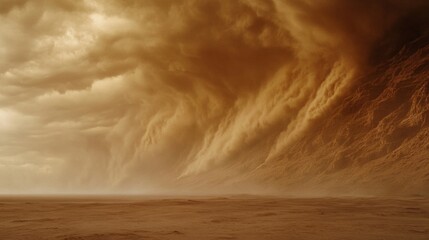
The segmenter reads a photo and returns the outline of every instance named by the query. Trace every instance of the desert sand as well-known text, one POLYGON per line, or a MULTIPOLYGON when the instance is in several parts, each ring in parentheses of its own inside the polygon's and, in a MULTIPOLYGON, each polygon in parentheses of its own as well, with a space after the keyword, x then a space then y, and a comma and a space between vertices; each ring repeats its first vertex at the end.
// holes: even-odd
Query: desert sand
POLYGON ((75 240, 82 239, 88 240, 115 239, 236 239, 289 239, 293 240, 304 239, 352 239, 379 240, 402 239, 406 240, 429 239, 429 199, 421 197, 396 199, 388 198, 291 198, 242 196, 236 197, 196 197, 186 198, 164 197, 160 198, 150 197, 111 197, 107 198, 83 197, 2 197, 0 201, 0 239, 32 240, 47 239, 75 240))

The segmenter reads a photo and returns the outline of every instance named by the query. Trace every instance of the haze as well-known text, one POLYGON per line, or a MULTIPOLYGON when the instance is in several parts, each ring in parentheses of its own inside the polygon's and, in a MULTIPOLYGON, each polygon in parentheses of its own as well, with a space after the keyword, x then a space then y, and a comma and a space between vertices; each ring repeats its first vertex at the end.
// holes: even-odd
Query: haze
POLYGON ((42 0, 0 0, 0 191, 7 194, 30 193, 171 194, 292 194, 303 196, 370 195, 428 195, 429 173, 429 155, 428 14, 428 1, 374 0, 328 1, 261 0, 213 1, 181 0, 106 1, 42 0))

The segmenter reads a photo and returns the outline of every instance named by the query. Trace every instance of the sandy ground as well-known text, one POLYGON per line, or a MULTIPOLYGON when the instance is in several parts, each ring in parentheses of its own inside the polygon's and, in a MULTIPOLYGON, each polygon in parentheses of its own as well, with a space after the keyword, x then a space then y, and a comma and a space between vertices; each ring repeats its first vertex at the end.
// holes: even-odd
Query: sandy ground
POLYGON ((41 239, 86 240, 124 239, 128 240, 141 239, 305 239, 363 239, 367 240, 398 239, 410 240, 429 239, 429 199, 420 198, 406 199, 364 198, 323 198, 311 199, 260 197, 218 197, 196 198, 165 198, 161 199, 132 197, 128 198, 89 199, 69 198, 1 197, 0 202, 0 235, 2 240, 41 239))

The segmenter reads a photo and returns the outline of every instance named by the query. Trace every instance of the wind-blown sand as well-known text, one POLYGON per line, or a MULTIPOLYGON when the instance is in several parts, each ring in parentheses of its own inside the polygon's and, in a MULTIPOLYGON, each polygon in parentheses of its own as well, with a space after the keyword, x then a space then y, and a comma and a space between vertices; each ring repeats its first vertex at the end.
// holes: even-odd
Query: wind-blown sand
POLYGON ((334 0, 317 1, 277 0, 202 1, 192 0, 124 0, 92 1, 54 0, 0 0, 0 192, 7 194, 82 192, 186 192, 199 194, 212 193, 239 193, 278 194, 316 191, 346 195, 429 195, 429 0, 334 0))
POLYGON ((309 199, 241 196, 235 197, 150 198, 135 197, 123 198, 81 198, 3 197, 0 201, 0 239, 32 239, 57 239, 70 240, 85 239, 89 240, 98 239, 223 239, 361 239, 369 240, 392 239, 429 239, 429 199, 423 198, 390 199, 386 198, 317 198, 309 199))

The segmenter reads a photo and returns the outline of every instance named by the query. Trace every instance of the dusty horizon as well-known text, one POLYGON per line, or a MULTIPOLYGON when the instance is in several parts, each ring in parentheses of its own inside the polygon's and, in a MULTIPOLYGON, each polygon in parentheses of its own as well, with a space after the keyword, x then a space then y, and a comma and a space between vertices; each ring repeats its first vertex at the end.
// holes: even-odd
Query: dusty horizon
POLYGON ((192 0, 140 1, 0 0, 0 194, 234 194, 286 194, 302 196, 383 195, 429 195, 429 82, 429 3, 425 1, 385 0, 318 1, 272 0, 202 1, 192 0))

